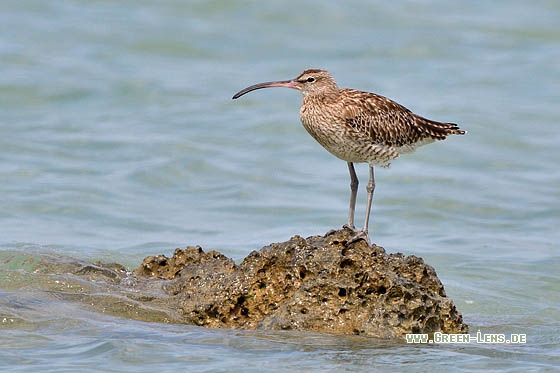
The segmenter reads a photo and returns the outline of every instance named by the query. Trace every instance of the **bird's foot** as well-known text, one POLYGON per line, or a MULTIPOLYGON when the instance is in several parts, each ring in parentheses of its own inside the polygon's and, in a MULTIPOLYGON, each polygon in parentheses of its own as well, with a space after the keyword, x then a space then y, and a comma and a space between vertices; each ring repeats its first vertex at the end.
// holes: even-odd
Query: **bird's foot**
POLYGON ((348 246, 357 242, 361 240, 363 240, 368 244, 366 245, 371 246, 371 242, 368 233, 362 230, 356 231, 354 228, 354 232, 356 232, 356 234, 347 242, 345 246, 348 246))
POLYGON ((357 230, 354 225, 345 224, 341 227, 344 229, 348 229, 354 231, 352 232, 357 232, 357 230))

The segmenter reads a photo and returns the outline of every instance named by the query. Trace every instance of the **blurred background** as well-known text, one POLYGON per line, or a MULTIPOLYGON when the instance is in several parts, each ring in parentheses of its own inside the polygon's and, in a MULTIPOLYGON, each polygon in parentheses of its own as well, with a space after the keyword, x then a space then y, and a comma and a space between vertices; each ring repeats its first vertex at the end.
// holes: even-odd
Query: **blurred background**
MULTIPOLYGON (((560 364, 558 303, 560 188, 559 150, 560 4, 556 1, 410 1, 388 2, 349 1, 337 3, 285 1, 265 3, 249 1, 2 1, 0 12, 0 246, 5 256, 50 254, 116 262, 135 268, 147 254, 172 254, 174 248, 200 244, 205 250, 215 249, 239 261, 251 251, 296 235, 319 235, 345 224, 349 194, 347 166, 316 144, 299 123, 300 93, 285 89, 256 91, 233 102, 230 96, 246 86, 263 81, 294 78, 307 67, 329 69, 341 86, 380 93, 431 119, 458 123, 470 133, 423 147, 394 161, 390 169, 376 169, 376 188, 370 225, 372 241, 392 252, 418 255, 433 265, 472 332, 528 333, 526 346, 493 345, 443 346, 416 349, 359 341, 268 334, 250 335, 177 326, 164 327, 90 315, 82 309, 36 292, 41 284, 0 281, 0 314, 19 321, 6 326, 4 368, 23 369, 48 362, 53 369, 83 367, 78 356, 94 366, 123 370, 149 366, 148 357, 163 354, 162 369, 171 369, 187 362, 195 367, 220 370, 229 367, 284 369, 328 370, 382 368, 392 370, 398 362, 421 369, 428 364, 446 368, 445 356, 467 368, 547 367, 560 364), (40 308, 58 316, 45 319, 33 312, 40 308), (21 359, 28 350, 37 358, 21 359), (72 346, 67 354, 54 352, 72 346)), ((357 171, 361 181, 356 219, 360 226, 364 212, 367 166, 358 164, 357 171)), ((22 269, 1 267, 5 273, 22 269)))

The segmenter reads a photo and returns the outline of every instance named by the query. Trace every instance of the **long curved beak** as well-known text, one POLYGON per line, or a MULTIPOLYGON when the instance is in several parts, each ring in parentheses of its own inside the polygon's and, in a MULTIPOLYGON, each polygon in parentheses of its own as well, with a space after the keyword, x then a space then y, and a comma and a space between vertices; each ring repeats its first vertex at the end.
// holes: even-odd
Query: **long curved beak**
POLYGON ((251 91, 265 88, 276 87, 285 87, 294 89, 298 89, 298 86, 295 80, 286 80, 282 81, 278 81, 259 83, 248 87, 236 93, 231 99, 236 99, 251 91))

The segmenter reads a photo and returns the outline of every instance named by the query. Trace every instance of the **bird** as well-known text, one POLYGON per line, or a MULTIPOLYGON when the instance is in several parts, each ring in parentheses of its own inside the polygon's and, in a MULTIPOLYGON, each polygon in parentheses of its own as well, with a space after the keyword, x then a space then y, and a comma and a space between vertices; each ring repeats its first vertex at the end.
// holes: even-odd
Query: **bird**
POLYGON ((351 192, 347 224, 343 226, 352 230, 354 234, 349 243, 363 239, 371 246, 369 234, 369 221, 375 186, 374 166, 389 167, 392 161, 402 154, 413 152, 417 147, 444 139, 449 135, 465 135, 467 131, 460 129, 457 124, 431 120, 416 114, 402 105, 382 95, 348 88, 340 88, 334 78, 328 71, 320 69, 307 69, 294 79, 265 82, 252 85, 236 93, 231 99, 236 99, 254 90, 275 87, 285 87, 297 90, 304 96, 300 110, 300 117, 302 125, 313 138, 329 152, 338 158, 347 162, 350 179, 350 188, 351 192), (354 222, 355 209, 359 182, 353 163, 369 163, 369 180, 366 187, 367 201, 364 223, 362 229, 356 229, 354 222))

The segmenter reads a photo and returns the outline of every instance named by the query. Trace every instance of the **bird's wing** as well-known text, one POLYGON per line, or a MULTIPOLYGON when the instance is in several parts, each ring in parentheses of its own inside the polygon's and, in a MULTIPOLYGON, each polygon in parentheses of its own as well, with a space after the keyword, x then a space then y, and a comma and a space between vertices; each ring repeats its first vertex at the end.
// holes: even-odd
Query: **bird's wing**
POLYGON ((355 131, 370 138, 373 143, 393 147, 398 147, 410 145, 426 139, 442 140, 448 135, 453 133, 462 134, 457 125, 452 123, 443 123, 432 121, 417 115, 402 105, 381 95, 348 89, 340 96, 343 100, 342 107, 342 113, 348 126, 352 127, 355 131))

